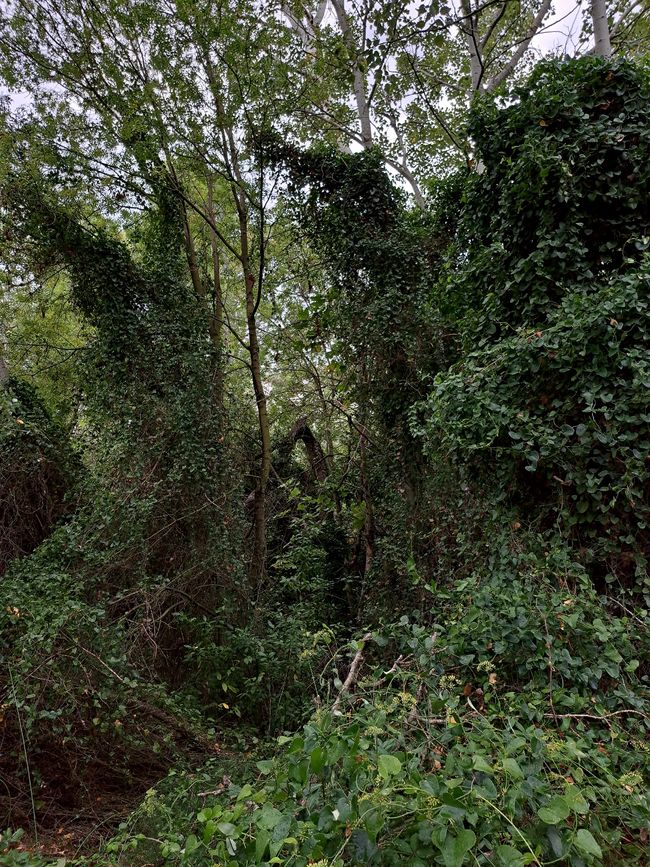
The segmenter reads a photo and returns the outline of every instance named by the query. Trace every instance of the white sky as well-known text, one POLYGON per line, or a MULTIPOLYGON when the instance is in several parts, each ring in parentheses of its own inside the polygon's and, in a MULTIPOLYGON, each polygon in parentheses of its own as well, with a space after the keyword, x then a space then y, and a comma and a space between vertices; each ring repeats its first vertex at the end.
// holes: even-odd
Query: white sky
POLYGON ((554 12, 544 30, 532 40, 531 46, 542 54, 560 49, 570 55, 575 53, 577 41, 580 34, 582 23, 582 10, 579 0, 555 0, 554 7, 554 12))

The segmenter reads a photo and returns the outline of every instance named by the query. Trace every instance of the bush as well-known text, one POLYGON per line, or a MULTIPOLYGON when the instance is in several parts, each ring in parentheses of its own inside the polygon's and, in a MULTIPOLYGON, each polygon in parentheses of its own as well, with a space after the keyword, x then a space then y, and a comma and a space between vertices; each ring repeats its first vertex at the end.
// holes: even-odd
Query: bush
POLYGON ((122 853, 120 864, 146 863, 137 854, 155 838, 162 857, 171 864, 271 865, 396 865, 461 867, 462 863, 513 865, 561 863, 578 867, 598 862, 644 864, 650 806, 646 785, 647 749, 643 734, 650 726, 648 679, 640 664, 650 647, 646 618, 611 616, 580 569, 555 579, 547 570, 520 562, 518 572, 483 581, 475 576, 436 599, 435 608, 426 618, 416 613, 374 634, 365 650, 376 660, 337 714, 323 708, 297 735, 280 737, 278 757, 256 763, 261 777, 218 785, 204 781, 208 793, 194 799, 193 817, 174 815, 174 801, 194 783, 187 779, 162 798, 164 820, 147 821, 147 800, 108 851, 122 853))

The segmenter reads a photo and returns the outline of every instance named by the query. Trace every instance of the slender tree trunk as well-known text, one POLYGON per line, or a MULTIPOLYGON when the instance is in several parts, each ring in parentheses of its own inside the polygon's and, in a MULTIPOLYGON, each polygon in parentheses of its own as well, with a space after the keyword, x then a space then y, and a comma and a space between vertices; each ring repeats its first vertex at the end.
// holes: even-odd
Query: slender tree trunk
MULTIPOLYGON (((223 338, 224 334, 224 306, 223 291, 221 282, 220 255, 216 233, 210 228, 210 238, 213 272, 213 294, 211 316, 211 336, 214 347, 218 354, 217 367, 215 372, 214 395, 215 403, 220 409, 223 405, 224 379, 224 366, 225 362, 223 338)), ((208 174, 207 183, 207 205, 208 215, 212 223, 216 226, 216 213, 214 205, 214 182, 211 174, 208 174)))
MULTIPOLYGON (((248 204, 244 181, 240 167, 238 150, 232 128, 226 122, 226 115, 219 80, 209 55, 209 49, 203 48, 206 74, 220 125, 223 152, 230 179, 231 190, 239 221, 241 251, 239 257, 244 276, 249 359, 257 410, 262 452, 258 478, 253 497, 253 523, 254 537, 250 571, 250 576, 257 585, 263 580, 266 566, 266 497, 271 468, 271 439, 267 403, 261 369, 261 360, 256 318, 263 278, 263 250, 264 238, 260 237, 260 264, 257 281, 253 272, 250 254, 248 212, 248 204)), ((263 209, 263 203, 260 199, 259 207, 263 209)))
POLYGON ((345 0, 332 0, 332 4, 336 13, 340 31, 346 43, 350 55, 350 59, 353 64, 353 86, 361 132, 362 145, 364 149, 371 147, 373 143, 372 128, 370 117, 370 107, 366 91, 366 83, 364 74, 360 68, 358 52, 348 15, 345 6, 345 0))
POLYGON ((372 568, 374 560, 375 540, 375 530, 373 500, 368 471, 367 450, 368 441, 367 430, 367 416, 368 396, 370 392, 370 385, 365 358, 362 363, 360 372, 363 391, 360 397, 360 420, 361 424, 360 439, 360 479, 364 501, 364 526, 363 530, 365 551, 363 579, 362 585, 365 590, 365 583, 372 568))
POLYGON ((361 434, 360 441, 360 468, 361 482, 364 499, 365 508, 364 527, 364 544, 365 548, 364 569, 364 583, 372 567, 374 559, 374 535, 375 535, 373 506, 367 468, 367 442, 365 434, 361 434))
POLYGON ((5 359, 4 355, 6 347, 4 329, 0 323, 0 386, 7 382, 10 377, 10 371, 5 359))
POLYGON ((483 66, 481 54, 481 46, 477 30, 477 24, 476 15, 471 8, 471 0, 461 0, 460 4, 463 18, 460 27, 464 35, 465 40, 469 55, 472 90, 472 95, 482 90, 483 66))
POLYGON ((257 584, 263 579, 266 565, 266 496, 271 467, 271 446, 270 429, 266 397, 261 370, 260 348, 257 331, 256 316, 258 301, 256 289, 257 282, 251 268, 249 248, 247 207, 242 193, 238 200, 242 264, 246 288, 246 308, 250 365, 257 408, 262 450, 259 475, 254 493, 253 515, 254 523, 254 542, 251 563, 251 577, 257 584))
POLYGON ((183 234, 186 257, 194 290, 196 295, 201 301, 205 301, 205 288, 201 279, 193 240, 189 224, 186 206, 183 202, 182 206, 183 214, 183 234))
POLYGON ((597 57, 609 58, 612 52, 609 26, 607 12, 606 0, 591 0, 591 12, 594 34, 594 52, 597 57))

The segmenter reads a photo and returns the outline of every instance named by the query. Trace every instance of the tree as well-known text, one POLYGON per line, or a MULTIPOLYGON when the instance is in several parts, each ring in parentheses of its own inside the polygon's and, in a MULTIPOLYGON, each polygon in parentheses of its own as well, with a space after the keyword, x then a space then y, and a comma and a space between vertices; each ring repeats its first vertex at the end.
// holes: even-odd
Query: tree
POLYGON ((255 144, 272 108, 280 119, 294 89, 281 26, 271 18, 264 24, 249 3, 214 3, 197 15, 191 6, 179 8, 171 19, 157 3, 89 3, 84 0, 70 0, 63 4, 17 4, 4 23, 5 73, 11 81, 23 80, 30 90, 35 121, 31 132, 53 150, 60 182, 82 171, 91 183, 108 182, 108 208, 126 199, 131 207, 151 194, 151 180, 160 165, 164 165, 183 210, 183 237, 188 269, 195 292, 206 310, 207 325, 215 350, 215 403, 222 405, 225 326, 246 355, 258 419, 260 458, 254 493, 252 572, 261 581, 265 568, 266 521, 265 501, 270 469, 270 430, 257 325, 258 310, 264 293, 267 246, 271 224, 267 218, 269 186, 273 181, 257 158, 255 144), (233 284, 230 261, 239 269, 240 299, 233 303, 245 307, 245 333, 231 325, 223 279, 233 284), (200 262, 196 247, 206 231, 209 237, 209 258, 200 262), (80 111, 70 111, 65 102, 77 100, 80 111), (59 89, 53 98, 48 87, 55 80, 59 89), (54 139, 48 130, 54 123, 58 131, 54 139))
POLYGON ((612 52, 606 0, 591 0, 591 5, 590 10, 592 19, 594 36, 594 52, 597 57, 609 58, 612 52))

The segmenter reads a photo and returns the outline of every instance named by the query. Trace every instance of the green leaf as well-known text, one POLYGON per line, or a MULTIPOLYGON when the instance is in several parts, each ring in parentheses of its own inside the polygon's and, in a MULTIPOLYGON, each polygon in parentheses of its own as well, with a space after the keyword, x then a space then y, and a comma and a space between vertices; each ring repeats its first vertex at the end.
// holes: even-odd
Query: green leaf
POLYGON ((383 779, 387 780, 392 776, 398 775, 402 768, 402 764, 399 759, 391 755, 383 754, 378 757, 378 770, 379 774, 383 779))
POLYGON ((262 830, 256 835, 255 846, 256 861, 261 862, 270 841, 270 836, 267 832, 262 830))
POLYGON ((457 836, 448 834, 442 847, 442 854, 444 861, 446 867, 461 867, 465 859, 466 853, 476 844, 476 836, 473 831, 466 829, 459 832, 457 836))
POLYGON ((516 779, 523 779, 524 775, 522 770, 517 761, 511 758, 507 758, 502 761, 503 768, 509 775, 516 779))
POLYGON ((575 846, 583 852, 597 858, 602 859, 602 852, 601 848, 591 833, 585 829, 579 829, 574 840, 575 846))
POLYGON ((311 771, 316 774, 320 773, 326 762, 326 753, 320 746, 316 746, 311 753, 310 762, 311 771))
POLYGON ((574 785, 568 785, 564 794, 564 798, 572 811, 581 814, 585 814, 589 812, 589 804, 579 789, 574 785))
POLYGON ((276 827, 280 822, 282 818, 282 813, 277 809, 267 804, 262 809, 256 818, 256 824, 261 829, 270 831, 276 827))
POLYGON ((544 807, 541 808, 536 812, 540 819, 547 824, 552 825, 558 824, 567 818, 570 813, 570 808, 565 798, 559 796, 552 799, 550 803, 544 807))
POLYGON ((496 848, 496 853, 499 864, 503 865, 503 867, 523 867, 525 864, 525 856, 512 846, 508 845, 501 845, 496 848))
POLYGON ((235 825, 229 822, 221 822, 217 824, 217 829, 225 836, 231 836, 236 833, 236 829, 235 825))
POLYGON ((196 850, 199 845, 199 841, 195 835, 191 834, 186 839, 184 848, 185 850, 185 854, 190 854, 196 850))
POLYGON ((494 772, 492 768, 484 757, 478 754, 473 756, 473 769, 482 772, 490 774, 494 772))

